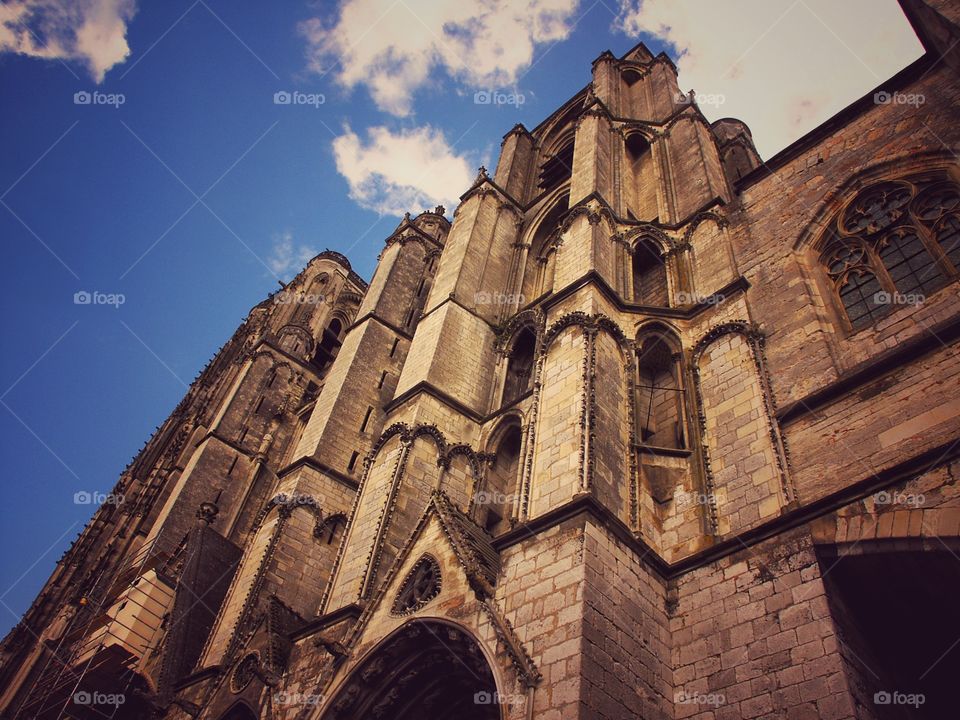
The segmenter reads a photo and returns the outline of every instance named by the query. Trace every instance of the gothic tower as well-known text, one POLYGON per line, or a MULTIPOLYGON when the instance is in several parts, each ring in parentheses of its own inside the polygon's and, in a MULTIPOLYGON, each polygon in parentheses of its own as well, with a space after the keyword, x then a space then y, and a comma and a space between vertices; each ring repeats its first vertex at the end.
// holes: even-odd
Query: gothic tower
POLYGON ((256 307, 192 385, 186 397, 124 472, 114 492, 57 566, 40 596, 3 644, 0 707, 7 718, 107 717, 344 719, 457 717, 467 720, 550 718, 844 718, 945 717, 960 656, 939 639, 960 637, 950 597, 960 590, 960 498, 955 489, 960 431, 957 288, 960 277, 960 166, 950 148, 959 144, 958 11, 948 2, 903 1, 927 53, 877 90, 926 98, 922 106, 863 98, 764 164, 744 122, 706 119, 668 57, 639 45, 619 59, 607 51, 593 61, 591 82, 533 130, 518 125, 505 134, 495 173, 481 169, 448 222, 443 207, 404 218, 385 243, 369 286, 335 252, 320 253, 291 283, 256 307), (909 614, 912 632, 890 631, 883 619, 909 614))

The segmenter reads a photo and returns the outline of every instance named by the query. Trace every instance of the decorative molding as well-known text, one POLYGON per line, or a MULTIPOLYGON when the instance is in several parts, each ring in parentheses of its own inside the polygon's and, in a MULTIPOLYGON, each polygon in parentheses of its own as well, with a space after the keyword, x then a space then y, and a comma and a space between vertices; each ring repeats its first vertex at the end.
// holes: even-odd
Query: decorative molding
POLYGON ((538 306, 519 312, 511 317, 495 331, 494 351, 505 358, 509 353, 508 349, 511 341, 519 331, 525 328, 530 328, 534 333, 538 348, 543 339, 546 317, 542 308, 538 306))
POLYGON ((622 233, 620 242, 627 248, 628 253, 632 255, 640 241, 647 238, 652 238, 660 247, 662 254, 667 254, 676 247, 678 243, 676 239, 670 236, 657 226, 652 224, 644 224, 640 226, 633 228, 622 233))
POLYGON ((376 588, 376 579, 379 572, 387 529, 390 525, 404 480, 409 449, 418 437, 429 437, 434 441, 437 451, 437 465, 442 468, 448 467, 454 455, 462 455, 468 458, 474 477, 474 484, 480 483, 482 476, 482 469, 481 465, 484 455, 463 444, 450 446, 443 434, 437 427, 431 424, 420 424, 411 428, 404 424, 398 423, 388 428, 368 457, 370 463, 382 447, 385 436, 400 435, 401 449, 395 465, 389 490, 377 522, 377 533, 366 560, 359 597, 361 601, 369 599, 376 588))
POLYGON ((236 695, 242 692, 253 680, 257 675, 260 670, 260 654, 256 650, 248 653, 238 660, 230 676, 230 692, 236 695))
POLYGON ((728 219, 722 215, 711 211, 703 211, 695 214, 688 222, 684 230, 683 237, 683 242, 689 244, 690 239, 698 226, 704 222, 708 221, 712 221, 721 229, 727 228, 730 224, 728 219))
POLYGON ((497 607, 492 598, 481 600, 480 604, 490 619, 498 640, 503 644, 524 687, 531 688, 539 684, 542 679, 542 675, 510 623, 497 607))

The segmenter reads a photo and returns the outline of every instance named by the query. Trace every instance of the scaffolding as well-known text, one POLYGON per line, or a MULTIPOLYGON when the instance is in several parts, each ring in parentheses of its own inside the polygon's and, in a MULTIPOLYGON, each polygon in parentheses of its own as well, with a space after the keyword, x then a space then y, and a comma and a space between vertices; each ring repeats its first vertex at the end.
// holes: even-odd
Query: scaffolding
POLYGON ((33 684, 30 695, 20 706, 13 720, 50 720, 62 718, 114 718, 122 704, 99 708, 95 704, 74 703, 75 698, 96 700, 97 693, 126 696, 163 635, 163 619, 173 602, 176 585, 161 572, 171 555, 161 547, 162 532, 137 551, 111 580, 101 571, 84 603, 64 631, 33 684))

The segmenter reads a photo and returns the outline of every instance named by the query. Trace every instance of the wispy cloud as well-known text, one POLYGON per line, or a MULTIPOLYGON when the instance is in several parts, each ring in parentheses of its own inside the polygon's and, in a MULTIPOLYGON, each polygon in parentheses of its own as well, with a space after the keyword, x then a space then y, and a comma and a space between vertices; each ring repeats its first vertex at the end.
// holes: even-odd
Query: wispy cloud
POLYGON ((451 208, 457 204, 459 195, 468 189, 472 177, 470 167, 466 159, 455 154, 441 131, 428 125, 395 133, 383 126, 369 128, 366 143, 346 125, 343 133, 332 142, 337 169, 349 184, 351 198, 363 207, 385 214, 399 215, 407 211, 416 212, 442 203, 451 208))
POLYGON ((698 95, 711 97, 715 102, 700 107, 709 118, 737 117, 749 124, 761 155, 769 157, 896 73, 923 52, 896 0, 740 0, 706 3, 695 0, 621 0, 621 13, 613 27, 633 36, 651 35, 673 46, 682 89, 695 89, 698 95))
POLYGON ((136 12, 135 0, 10 0, 0 5, 0 53, 10 52, 37 58, 82 62, 97 83, 102 82, 107 71, 126 60, 130 52, 126 39, 127 24, 136 12))
POLYGON ((459 0, 437 0, 428 4, 398 0, 343 0, 336 21, 330 24, 319 18, 311 18, 301 24, 300 31, 307 38, 309 68, 320 74, 330 73, 345 89, 365 84, 379 108, 399 116, 410 114, 413 92, 432 81, 431 72, 441 68, 454 78, 473 87, 501 87, 514 84, 519 72, 530 64, 537 45, 565 39, 572 29, 572 17, 579 0, 486 0, 482 2, 459 0))
POLYGON ((268 268, 278 276, 286 280, 297 274, 319 252, 310 246, 295 242, 293 235, 290 231, 285 231, 274 234, 271 239, 272 246, 267 262, 268 268))

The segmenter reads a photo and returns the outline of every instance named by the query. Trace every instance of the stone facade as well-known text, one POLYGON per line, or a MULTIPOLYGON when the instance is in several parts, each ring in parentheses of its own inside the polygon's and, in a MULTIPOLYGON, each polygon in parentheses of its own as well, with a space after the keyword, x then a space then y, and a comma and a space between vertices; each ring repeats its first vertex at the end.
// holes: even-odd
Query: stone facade
POLYGON ((289 284, 255 308, 119 479, 123 503, 103 506, 62 559, 39 597, 2 646, 0 707, 5 718, 112 717, 317 719, 457 717, 472 719, 862 718, 949 717, 960 656, 954 601, 960 582, 958 286, 960 275, 960 11, 947 0, 903 0, 928 53, 877 90, 924 97, 924 104, 878 103, 870 94, 763 164, 743 123, 729 118, 710 123, 678 88, 674 64, 640 45, 619 59, 605 52, 593 64, 593 81, 532 131, 518 125, 506 134, 495 174, 482 169, 448 222, 443 207, 404 218, 387 240, 369 285, 336 252, 322 252, 289 284))

